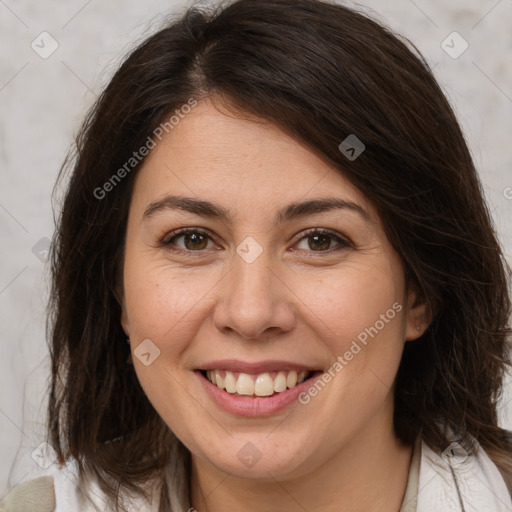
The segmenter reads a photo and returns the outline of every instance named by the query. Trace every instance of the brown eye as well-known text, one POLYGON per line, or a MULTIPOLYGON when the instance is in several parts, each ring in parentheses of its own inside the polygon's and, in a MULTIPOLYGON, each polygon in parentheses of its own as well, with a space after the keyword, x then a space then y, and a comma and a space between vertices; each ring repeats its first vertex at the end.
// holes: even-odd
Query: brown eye
POLYGON ((303 241, 307 241, 306 247, 299 247, 302 250, 307 250, 315 252, 327 252, 334 247, 334 250, 339 250, 351 247, 351 244, 340 236, 328 231, 316 229, 313 229, 302 238, 299 242, 299 246, 303 241))
POLYGON ((190 229, 186 230, 183 230, 177 233, 173 233, 171 237, 166 237, 162 242, 163 245, 170 248, 175 247, 179 250, 192 251, 200 251, 207 248, 208 243, 211 239, 207 233, 197 229, 190 229), (182 246, 178 241, 183 239, 182 246))
POLYGON ((331 242, 331 237, 327 235, 312 235, 308 237, 309 243, 309 247, 313 250, 325 250, 330 248, 331 242))

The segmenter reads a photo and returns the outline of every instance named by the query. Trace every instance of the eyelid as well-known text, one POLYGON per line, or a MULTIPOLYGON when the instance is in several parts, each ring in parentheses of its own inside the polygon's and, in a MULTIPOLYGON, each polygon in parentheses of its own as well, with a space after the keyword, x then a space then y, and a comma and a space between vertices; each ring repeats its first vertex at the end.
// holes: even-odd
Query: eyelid
POLYGON ((184 228, 180 228, 176 230, 166 233, 162 239, 162 244, 167 244, 169 240, 170 240, 180 235, 186 234, 191 232, 198 233, 202 234, 211 238, 212 238, 211 233, 207 230, 203 228, 195 227, 188 227, 184 228))
MULTIPOLYGON (((329 229, 324 228, 320 228, 314 227, 315 228, 310 228, 298 234, 296 242, 294 242, 294 245, 306 238, 315 234, 320 235, 326 235, 336 240, 341 248, 354 248, 353 243, 347 237, 329 229)), ((324 254, 334 252, 338 249, 332 248, 325 251, 315 251, 309 250, 308 252, 315 254, 324 254)))
POLYGON ((188 227, 175 230, 165 234, 161 240, 159 244, 163 248, 172 252, 189 254, 196 253, 198 256, 205 252, 205 250, 199 250, 195 251, 181 248, 175 246, 171 248, 170 240, 187 234, 188 233, 198 233, 203 235, 209 239, 217 245, 218 245, 212 235, 209 231, 203 228, 195 227, 188 227))
MULTIPOLYGON (((323 251, 315 251, 311 250, 306 252, 319 254, 323 254, 335 252, 344 248, 353 248, 354 246, 352 242, 346 237, 334 231, 324 228, 313 227, 299 233, 296 237, 294 245, 306 238, 314 234, 319 235, 326 235, 331 237, 338 242, 340 249, 333 248, 323 251)), ((197 227, 185 227, 165 234, 160 243, 162 247, 173 252, 190 254, 193 253, 200 255, 206 251, 204 249, 195 251, 193 250, 183 249, 179 247, 170 248, 170 240, 189 233, 198 233, 204 235, 217 245, 219 246, 209 230, 197 227)))

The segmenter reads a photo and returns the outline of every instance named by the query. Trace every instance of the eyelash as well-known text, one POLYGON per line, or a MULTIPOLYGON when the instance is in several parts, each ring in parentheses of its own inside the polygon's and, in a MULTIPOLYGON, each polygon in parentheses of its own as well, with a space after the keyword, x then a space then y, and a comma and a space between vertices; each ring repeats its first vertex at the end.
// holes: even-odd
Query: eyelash
MULTIPOLYGON (((199 257, 206 249, 192 250, 174 247, 171 241, 187 234, 194 233, 203 235, 214 241, 207 230, 200 228, 184 228, 167 234, 162 240, 161 244, 165 249, 175 253, 189 254, 197 252, 199 257)), ((296 243, 315 235, 324 235, 331 238, 338 243, 340 247, 334 249, 320 250, 319 251, 309 250, 312 253, 326 253, 331 254, 347 248, 353 248, 353 245, 347 240, 329 230, 320 228, 311 228, 305 231, 302 236, 296 243)))

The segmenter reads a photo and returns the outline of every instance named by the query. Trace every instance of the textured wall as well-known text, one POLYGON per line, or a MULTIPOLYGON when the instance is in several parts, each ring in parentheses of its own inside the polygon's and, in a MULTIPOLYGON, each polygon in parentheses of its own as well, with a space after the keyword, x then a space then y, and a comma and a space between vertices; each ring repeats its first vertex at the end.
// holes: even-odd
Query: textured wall
MULTIPOLYGON (((47 242, 53 230, 50 195, 59 167, 86 110, 98 94, 123 54, 142 36, 160 25, 163 16, 184 5, 181 1, 150 0, 143 2, 86 0, 56 1, 0 0, 0 111, 2 115, 0 126, 0 232, 2 243, 0 266, 1 355, 0 362, 0 491, 5 488, 13 462, 10 484, 26 478, 36 467, 29 453, 41 442, 48 366, 44 332, 44 306, 47 293, 47 274, 43 263, 47 242)), ((435 73, 458 113, 478 167, 505 250, 510 256, 512 245, 512 61, 512 0, 389 0, 360 2, 362 10, 375 9, 378 17, 413 41, 435 68, 435 73)), ((508 385, 501 417, 502 424, 512 429, 512 394, 508 385)))

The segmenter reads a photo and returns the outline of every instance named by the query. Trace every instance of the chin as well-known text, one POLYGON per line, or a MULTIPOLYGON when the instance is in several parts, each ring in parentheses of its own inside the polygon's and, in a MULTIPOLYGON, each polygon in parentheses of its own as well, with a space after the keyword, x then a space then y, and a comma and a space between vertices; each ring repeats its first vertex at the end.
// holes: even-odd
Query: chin
POLYGON ((287 446, 280 445, 276 448, 275 441, 269 443, 268 432, 259 436, 251 436, 252 441, 246 438, 232 442, 229 447, 218 447, 218 452, 210 454, 204 451, 201 458, 205 459, 219 470, 238 478, 269 480, 300 476, 311 471, 311 465, 304 459, 305 455, 302 450, 304 444, 297 441, 300 446, 294 447, 288 441, 287 446))

